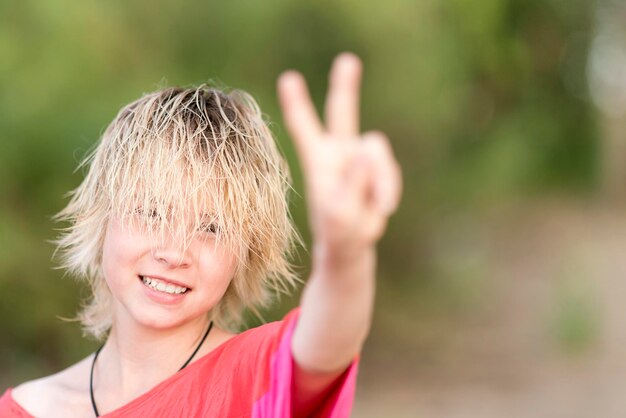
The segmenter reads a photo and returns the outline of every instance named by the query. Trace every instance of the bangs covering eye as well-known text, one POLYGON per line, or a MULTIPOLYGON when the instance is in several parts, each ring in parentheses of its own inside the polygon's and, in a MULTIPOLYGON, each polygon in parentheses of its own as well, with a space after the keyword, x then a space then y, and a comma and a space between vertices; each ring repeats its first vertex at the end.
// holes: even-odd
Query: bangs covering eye
POLYGON ((160 218, 160 216, 156 209, 152 208, 145 209, 141 207, 139 207, 135 209, 133 213, 143 219, 151 218, 155 219, 156 218, 160 218))
MULTIPOLYGON (((141 229, 150 234, 162 236, 164 230, 172 230, 172 227, 165 226, 169 223, 162 221, 163 217, 156 209, 152 208, 145 209, 140 207, 133 210, 134 217, 130 218, 128 224, 141 229), (161 234, 156 233, 161 230, 161 234)), ((205 239, 208 234, 216 238, 221 229, 215 217, 204 216, 202 221, 196 229, 192 224, 187 228, 187 232, 180 232, 176 235, 184 235, 188 236, 186 242, 198 237, 205 239)))
POLYGON ((200 231, 205 233, 216 234, 218 233, 219 229, 218 225, 214 222, 210 222, 212 223, 206 223, 201 225, 200 231))

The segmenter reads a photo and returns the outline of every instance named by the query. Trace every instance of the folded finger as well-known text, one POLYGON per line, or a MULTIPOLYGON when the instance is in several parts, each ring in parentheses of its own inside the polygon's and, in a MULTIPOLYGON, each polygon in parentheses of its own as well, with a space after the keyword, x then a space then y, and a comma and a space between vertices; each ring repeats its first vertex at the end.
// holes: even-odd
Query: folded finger
POLYGON ((400 168, 394 156, 389 142, 385 135, 379 132, 369 132, 363 135, 363 152, 368 155, 371 162, 370 166, 373 171, 373 191, 375 204, 384 214, 389 215, 396 210, 400 200, 402 188, 402 177, 400 168))

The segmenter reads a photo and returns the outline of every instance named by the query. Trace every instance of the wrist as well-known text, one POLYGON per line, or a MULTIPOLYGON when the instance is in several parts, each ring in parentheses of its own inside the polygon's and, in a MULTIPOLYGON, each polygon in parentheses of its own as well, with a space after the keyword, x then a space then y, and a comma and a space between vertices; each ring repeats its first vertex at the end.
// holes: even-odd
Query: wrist
POLYGON ((334 246, 323 244, 314 244, 312 250, 312 265, 313 271, 324 276, 343 276, 350 275, 349 273, 358 271, 362 274, 371 271, 372 276, 375 268, 376 250, 375 245, 368 245, 360 247, 347 248, 345 247, 339 248, 334 246))

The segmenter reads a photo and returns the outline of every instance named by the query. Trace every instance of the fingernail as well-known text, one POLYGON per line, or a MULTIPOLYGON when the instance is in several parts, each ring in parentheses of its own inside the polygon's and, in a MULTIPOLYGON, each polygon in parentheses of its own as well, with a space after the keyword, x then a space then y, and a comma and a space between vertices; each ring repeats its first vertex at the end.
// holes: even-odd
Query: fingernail
POLYGON ((355 53, 346 51, 339 54, 337 58, 340 59, 345 62, 350 62, 355 64, 359 64, 360 63, 360 59, 359 58, 355 53))
POLYGON ((298 72, 294 70, 290 70, 283 72, 279 77, 279 83, 283 85, 293 84, 297 83, 297 81, 300 76, 298 72))

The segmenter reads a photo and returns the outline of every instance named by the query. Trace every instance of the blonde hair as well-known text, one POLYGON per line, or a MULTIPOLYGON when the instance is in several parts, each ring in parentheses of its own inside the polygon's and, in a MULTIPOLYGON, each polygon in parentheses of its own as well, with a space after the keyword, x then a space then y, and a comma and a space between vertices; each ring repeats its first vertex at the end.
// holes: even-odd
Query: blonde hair
POLYGON ((169 88, 146 95, 123 108, 107 128, 96 147, 78 167, 89 167, 83 182, 72 192, 70 202, 55 218, 69 223, 56 241, 62 267, 79 278, 88 281, 92 293, 77 316, 86 334, 102 340, 112 325, 112 297, 101 271, 102 248, 108 222, 113 216, 129 224, 138 212, 147 208, 159 216, 147 216, 154 237, 172 236, 183 250, 208 221, 218 225, 217 244, 227 246, 237 257, 237 267, 232 281, 224 296, 209 314, 216 324, 231 330, 241 324, 244 308, 257 313, 259 308, 268 305, 273 293, 289 291, 297 281, 288 259, 294 243, 299 239, 288 212, 289 171, 257 104, 251 96, 241 91, 223 91, 203 84, 196 88, 169 88))

